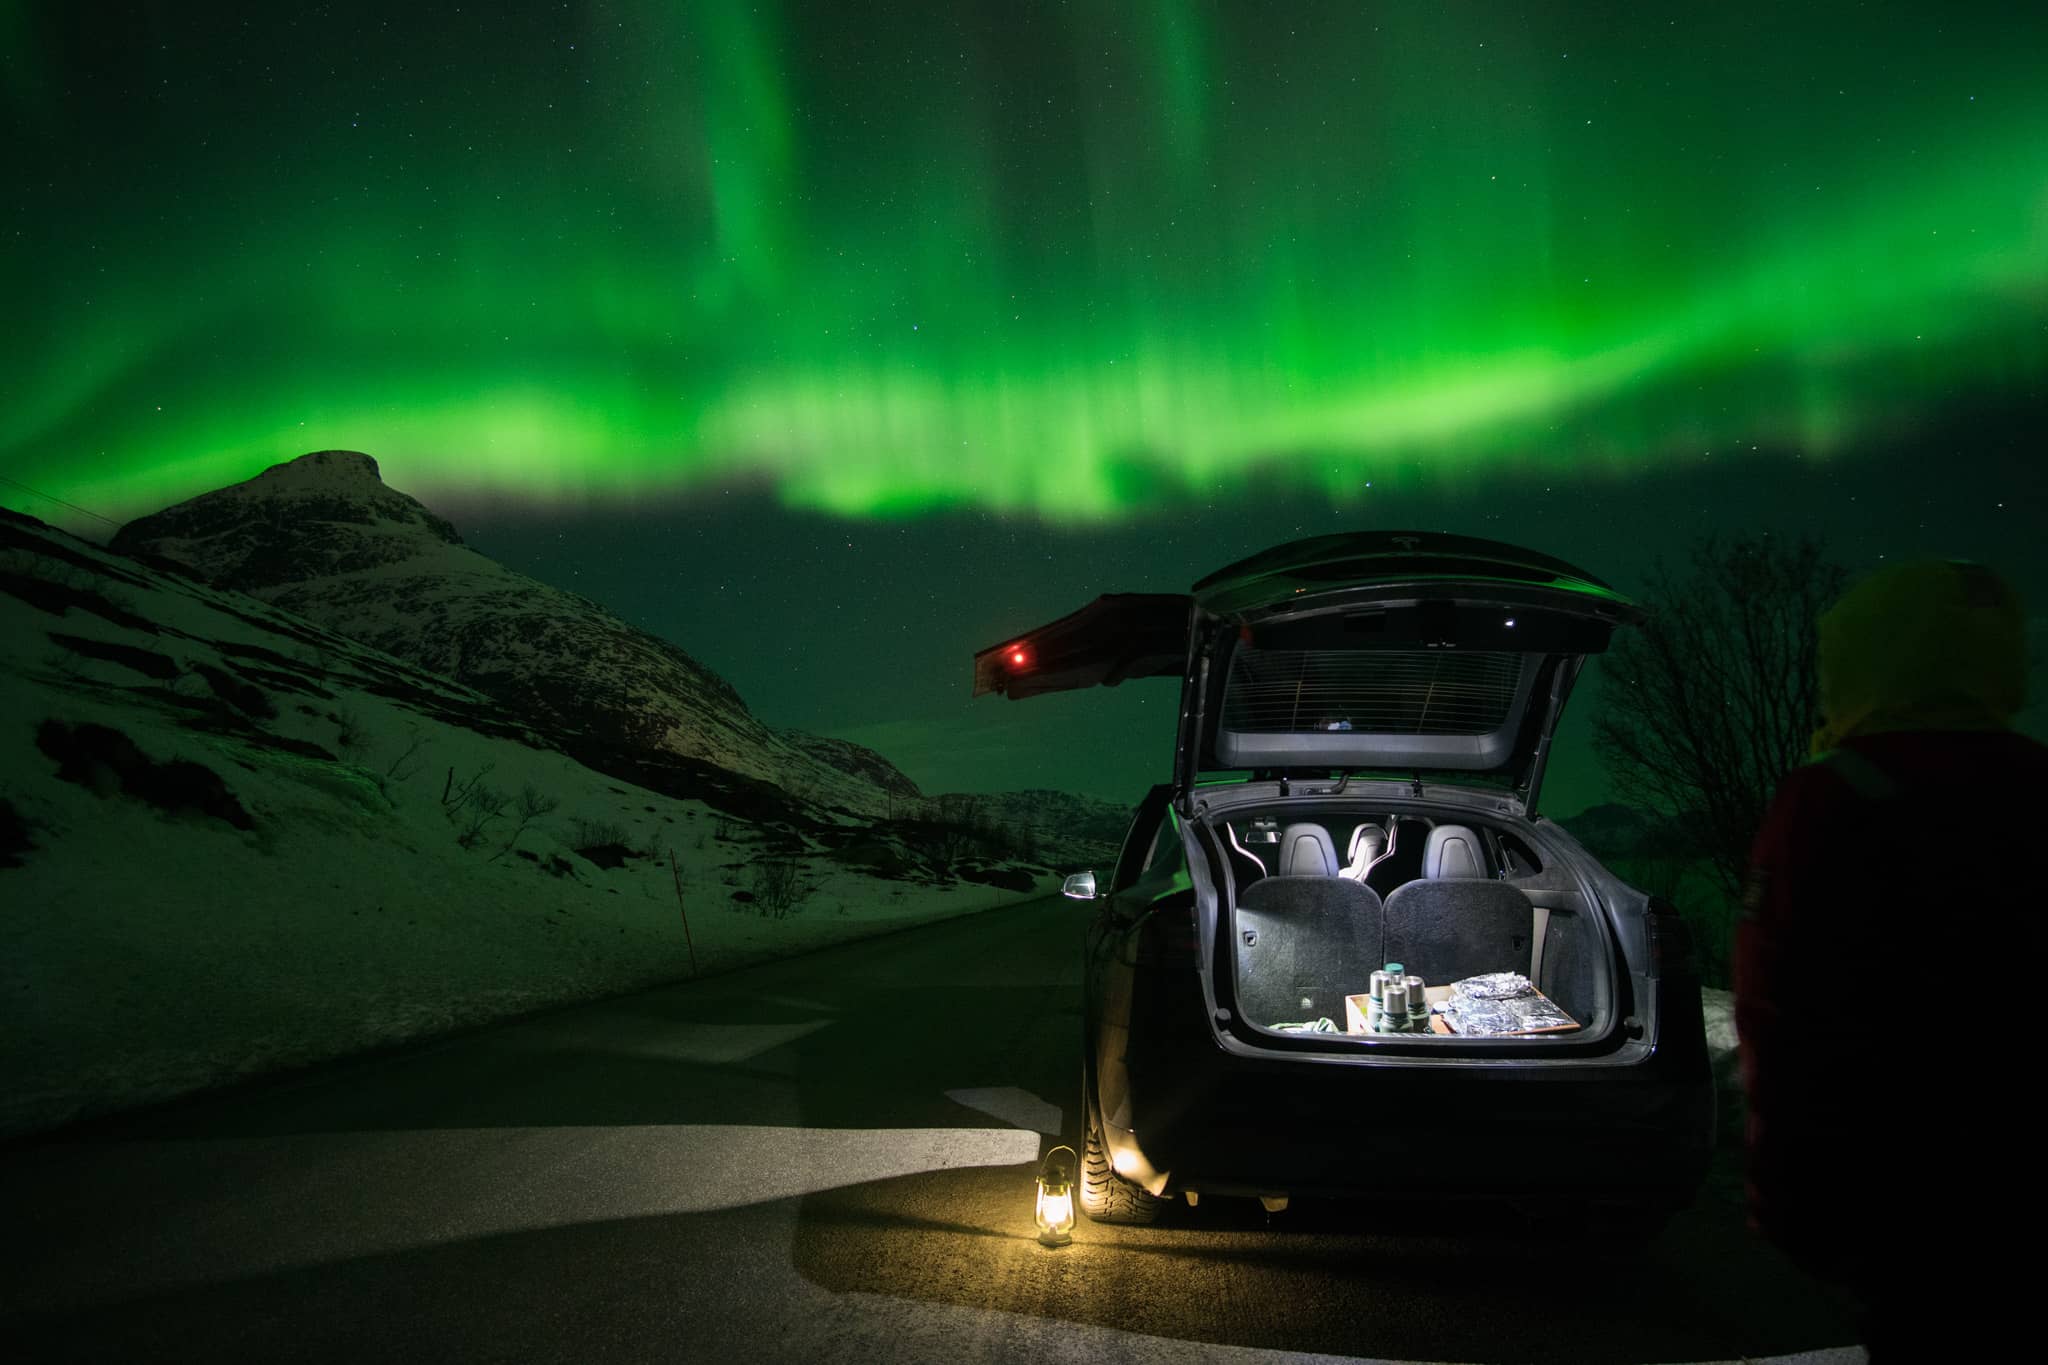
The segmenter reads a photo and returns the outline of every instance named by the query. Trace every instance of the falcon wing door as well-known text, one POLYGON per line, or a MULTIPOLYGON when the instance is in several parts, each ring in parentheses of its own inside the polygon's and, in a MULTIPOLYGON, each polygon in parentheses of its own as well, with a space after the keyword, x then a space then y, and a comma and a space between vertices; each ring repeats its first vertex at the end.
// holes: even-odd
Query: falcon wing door
POLYGON ((1043 693, 1102 685, 1114 686, 1129 678, 1182 675, 1187 661, 1192 598, 1184 594, 1105 594, 1076 612, 975 653, 973 696, 999 692, 1014 700, 1043 693))

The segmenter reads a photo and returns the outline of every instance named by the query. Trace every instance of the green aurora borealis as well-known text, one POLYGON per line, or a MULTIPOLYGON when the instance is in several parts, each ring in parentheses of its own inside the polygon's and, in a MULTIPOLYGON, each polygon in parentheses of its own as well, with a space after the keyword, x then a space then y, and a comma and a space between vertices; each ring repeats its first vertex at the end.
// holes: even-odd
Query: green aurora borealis
MULTIPOLYGON (((11 162, 0 272, 0 502, 87 534, 317 448, 358 448, 508 566, 586 595, 714 666, 764 719, 873 745, 931 792, 1049 787, 1133 800, 1170 759, 1171 682, 1007 705, 967 700, 970 652, 1107 591, 1173 591, 1242 554, 1320 531, 1411 525, 1513 540, 1577 561, 1629 591, 1701 531, 1818 532, 1853 570, 1907 553, 1966 554, 2004 568, 2035 604, 2048 599, 2040 441, 2048 367, 2048 9, 2007 5, 1206 3, 1196 0, 879 4, 626 0, 318 5, 0 3, 0 104, 11 162)), ((1582 700, 1567 717, 1544 804, 1565 812, 1605 798, 1582 700)))
MULTIPOLYGON (((319 447, 366 449, 414 495, 486 493, 547 504, 766 482, 785 506, 855 516, 963 508, 1086 524, 1253 487, 1352 503, 1369 483, 1459 485, 1503 466, 1643 478, 1665 461, 1754 448, 1832 457, 1961 402, 2025 394, 2048 372, 2048 85, 2039 80, 2045 21, 2032 7, 1285 4, 1121 3, 861 6, 580 0, 569 5, 437 6, 9 6, 0 33, 16 183, 3 276, 11 323, 0 335, 0 474, 113 517, 132 515, 319 447)), ((48 503, 0 485, 6 504, 47 515, 48 503)))

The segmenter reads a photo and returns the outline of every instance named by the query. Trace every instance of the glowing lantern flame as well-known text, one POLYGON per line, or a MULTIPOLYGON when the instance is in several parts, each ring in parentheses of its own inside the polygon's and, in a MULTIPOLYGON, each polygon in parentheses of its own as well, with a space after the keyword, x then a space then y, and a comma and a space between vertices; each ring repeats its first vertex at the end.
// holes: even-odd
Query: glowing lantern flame
POLYGON ((1040 1231, 1039 1241, 1050 1248, 1069 1244, 1075 1221, 1073 1189, 1076 1169, 1076 1156, 1072 1147, 1058 1146, 1046 1154, 1038 1177, 1035 1218, 1040 1231))
POLYGON ((1010 660, 1014 665, 1021 666, 1026 662, 1026 654, 1023 649, 1019 648, 1013 650, 1010 655, 1010 660))

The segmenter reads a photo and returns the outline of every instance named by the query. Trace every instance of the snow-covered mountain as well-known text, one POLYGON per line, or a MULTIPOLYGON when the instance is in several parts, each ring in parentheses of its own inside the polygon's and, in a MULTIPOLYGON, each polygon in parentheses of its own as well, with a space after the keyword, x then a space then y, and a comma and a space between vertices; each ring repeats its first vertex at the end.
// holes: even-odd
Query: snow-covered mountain
MULTIPOLYGON (((0 510, 0 907, 0 1137, 223 1082, 560 1003, 625 991, 1050 892, 1063 868, 1028 850, 942 823, 909 798, 899 818, 864 819, 693 757, 526 721, 492 696, 242 593, 93 546, 20 515, 0 510)), ((823 762, 865 761, 827 741, 823 762)))
POLYGON ((273 467, 253 479, 191 499, 123 526, 110 545, 117 552, 178 564, 215 585, 246 592, 342 634, 486 693, 549 733, 581 733, 606 744, 685 757, 774 784, 800 800, 865 816, 878 816, 918 792, 913 782, 880 755, 847 742, 762 725, 728 683, 679 647, 624 622, 595 602, 518 574, 465 546, 452 524, 382 481, 375 460, 359 452, 323 450, 273 467))

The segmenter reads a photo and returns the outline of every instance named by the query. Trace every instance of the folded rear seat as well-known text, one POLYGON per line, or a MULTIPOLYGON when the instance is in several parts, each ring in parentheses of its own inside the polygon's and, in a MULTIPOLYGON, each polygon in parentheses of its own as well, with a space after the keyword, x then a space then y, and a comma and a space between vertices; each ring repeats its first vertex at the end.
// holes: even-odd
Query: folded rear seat
POLYGON ((1295 824, 1283 830, 1276 874, 1255 882, 1240 893, 1236 915, 1239 1003, 1246 1017, 1255 1023, 1309 1022, 1324 1016, 1343 1026, 1343 996, 1365 990, 1372 971, 1385 961, 1381 952, 1381 897, 1368 887, 1340 876, 1333 843, 1322 825, 1295 824))
POLYGON ((1469 827, 1441 824, 1431 831, 1424 857, 1423 877, 1398 886, 1384 901, 1384 954, 1433 985, 1444 985, 1470 976, 1499 971, 1529 972, 1536 907, 1519 888, 1486 877, 1480 841, 1469 827))

